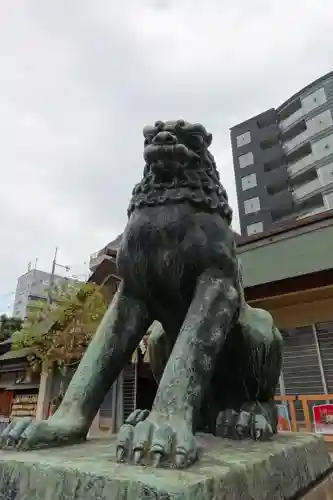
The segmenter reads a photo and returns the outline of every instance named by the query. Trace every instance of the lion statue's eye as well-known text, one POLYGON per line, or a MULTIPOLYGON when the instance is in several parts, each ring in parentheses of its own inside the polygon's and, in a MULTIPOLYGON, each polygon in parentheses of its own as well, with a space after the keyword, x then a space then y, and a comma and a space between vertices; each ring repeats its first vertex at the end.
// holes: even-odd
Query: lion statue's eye
POLYGON ((194 148, 200 148, 203 146, 204 142, 204 140, 201 134, 192 134, 190 135, 189 135, 186 142, 188 142, 189 145, 194 148))

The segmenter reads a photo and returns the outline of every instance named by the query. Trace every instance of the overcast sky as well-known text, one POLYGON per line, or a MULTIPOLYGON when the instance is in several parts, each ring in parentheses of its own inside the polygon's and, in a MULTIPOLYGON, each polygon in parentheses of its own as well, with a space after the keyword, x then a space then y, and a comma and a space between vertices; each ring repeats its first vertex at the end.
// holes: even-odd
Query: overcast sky
POLYGON ((333 53, 332 6, 329 0, 276 1, 268 0, 235 0, 231 3, 220 0, 30 0, 16 1, 0 0, 0 167, 1 171, 0 194, 0 312, 10 312, 17 277, 27 271, 28 262, 38 258, 38 268, 49 271, 55 247, 59 245, 59 263, 73 265, 73 273, 84 273, 89 256, 121 232, 126 222, 126 209, 133 184, 139 180, 143 169, 141 127, 156 120, 184 118, 190 121, 201 121, 213 134, 212 151, 216 158, 223 182, 236 212, 237 208, 229 136, 229 127, 261 111, 278 105, 299 89, 332 69, 333 53))

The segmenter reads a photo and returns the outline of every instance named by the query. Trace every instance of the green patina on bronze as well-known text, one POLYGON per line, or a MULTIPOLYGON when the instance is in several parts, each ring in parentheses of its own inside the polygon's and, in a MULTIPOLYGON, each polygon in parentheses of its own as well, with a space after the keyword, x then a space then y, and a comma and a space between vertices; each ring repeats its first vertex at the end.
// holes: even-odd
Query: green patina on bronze
MULTIPOLYGON (((273 442, 234 442, 220 439, 207 435, 199 435, 198 440, 202 455, 200 461, 187 470, 181 471, 146 466, 132 467, 109 460, 116 455, 116 444, 115 439, 90 440, 86 443, 51 450, 30 451, 24 454, 14 451, 0 454, 0 498, 7 500, 107 500, 254 500, 294 500, 314 484, 331 468, 331 461, 322 438, 312 435, 278 435, 273 442)), ((317 499, 331 497, 321 496, 317 499)))
POLYGON ((140 464, 149 456, 155 465, 170 462, 178 468, 186 467, 197 460, 198 451, 195 433, 200 430, 234 439, 267 440, 275 434, 277 423, 275 404, 273 400, 281 369, 282 339, 269 314, 246 305, 243 296, 243 288, 231 223, 232 213, 225 190, 221 184, 213 156, 209 151, 212 137, 203 126, 180 121, 158 122, 144 129, 145 146, 144 151, 145 165, 143 179, 135 186, 128 211, 128 221, 117 256, 117 263, 121 284, 82 360, 57 411, 48 421, 34 422, 24 419, 8 428, 2 436, 2 446, 17 446, 22 449, 76 443, 85 439, 90 426, 106 394, 152 323, 157 320, 163 327, 158 337, 151 336, 153 366, 159 385, 151 412, 136 410, 120 430, 118 438, 117 460, 140 464), (154 359, 163 359, 163 364, 154 364, 154 359))

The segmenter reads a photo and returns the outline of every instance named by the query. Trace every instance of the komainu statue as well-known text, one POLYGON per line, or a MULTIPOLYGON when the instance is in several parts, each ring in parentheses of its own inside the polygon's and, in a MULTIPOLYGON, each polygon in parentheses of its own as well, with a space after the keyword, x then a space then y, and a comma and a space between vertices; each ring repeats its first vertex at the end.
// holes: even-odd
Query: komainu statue
POLYGON ((122 280, 120 286, 82 360, 57 411, 46 421, 21 420, 7 427, 1 439, 2 446, 16 446, 22 449, 76 443, 85 439, 91 424, 105 396, 149 328, 155 322, 150 340, 152 367, 159 384, 152 410, 136 410, 118 432, 117 459, 138 464, 171 462, 177 468, 189 466, 198 456, 195 432, 202 431, 229 438, 262 440, 270 438, 276 431, 277 420, 274 396, 281 369, 282 339, 269 314, 250 307, 244 302, 240 265, 236 256, 234 234, 230 226, 232 215, 226 191, 221 184, 213 156, 208 150, 213 138, 202 125, 178 120, 157 123, 144 129, 144 153, 145 165, 142 181, 134 187, 128 211, 128 219, 117 258, 118 273, 122 280))

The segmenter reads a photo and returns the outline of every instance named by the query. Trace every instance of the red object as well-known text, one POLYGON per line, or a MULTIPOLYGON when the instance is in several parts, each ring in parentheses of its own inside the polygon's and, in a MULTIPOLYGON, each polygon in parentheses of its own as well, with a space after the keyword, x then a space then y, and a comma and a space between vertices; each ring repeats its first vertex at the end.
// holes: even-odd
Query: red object
POLYGON ((314 429, 316 433, 323 434, 333 434, 333 404, 324 404, 322 405, 314 405, 313 407, 314 425, 314 429))
POLYGON ((288 407, 284 404, 279 404, 278 406, 277 404, 278 420, 278 430, 287 432, 285 431, 291 432, 291 423, 290 421, 288 407))

